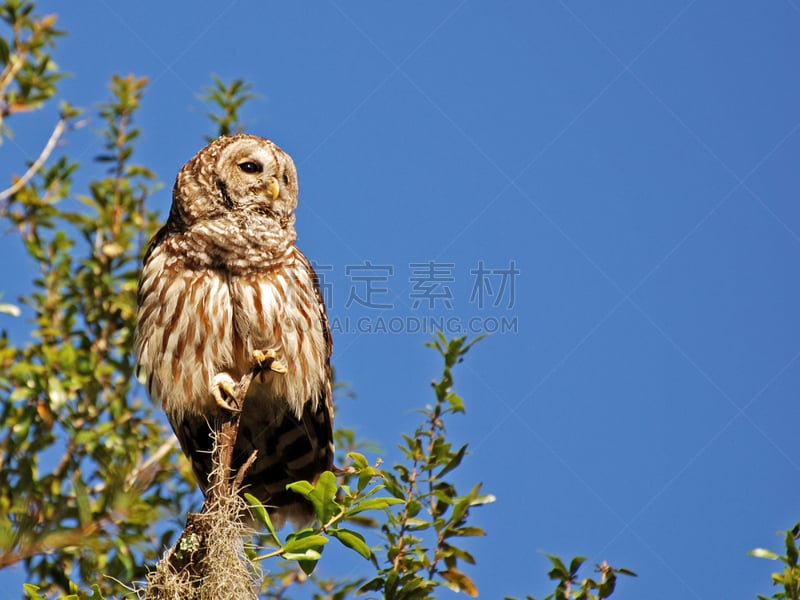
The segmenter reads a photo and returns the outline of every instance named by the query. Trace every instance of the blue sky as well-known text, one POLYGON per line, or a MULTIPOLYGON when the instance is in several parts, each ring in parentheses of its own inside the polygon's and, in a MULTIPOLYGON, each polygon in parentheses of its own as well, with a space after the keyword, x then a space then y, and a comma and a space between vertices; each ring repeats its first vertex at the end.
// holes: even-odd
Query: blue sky
MULTIPOLYGON (((165 185, 150 204, 165 214, 173 177, 211 130, 197 95, 215 73, 224 79, 245 78, 261 96, 242 113, 249 132, 270 137, 293 156, 300 172, 299 245, 324 271, 335 328, 334 361, 339 378, 351 382, 358 398, 339 402, 338 422, 381 444, 390 463, 401 432, 412 431, 440 365, 420 327, 431 320, 480 331, 508 325, 476 346, 454 375, 468 413, 450 424, 453 438, 470 444, 471 453, 456 479, 465 490, 479 479, 498 502, 474 512, 489 536, 469 543, 479 563, 471 570, 484 598, 547 594, 547 561, 536 550, 563 555, 583 554, 637 571, 639 578, 624 581, 615 599, 746 598, 770 591, 769 572, 778 565, 746 556, 754 546, 781 547, 776 532, 798 521, 800 462, 796 441, 800 379, 800 211, 798 207, 800 142, 800 4, 796 1, 684 0, 672 2, 467 1, 385 3, 381 2, 40 3, 68 31, 55 56, 61 68, 74 74, 61 87, 62 97, 85 107, 104 99, 110 74, 131 72, 151 78, 138 122, 143 132, 136 159, 154 169, 165 185), (489 279, 477 281, 479 264, 489 279)), ((38 153, 53 125, 45 115, 15 123, 16 139, 0 149, 3 178, 38 153)), ((30 269, 9 233, 3 236, 5 301, 25 291, 30 269)), ((70 136, 66 150, 89 164, 100 148, 93 125, 70 136)), ((361 565, 340 562, 338 575, 359 574, 361 565)), ((18 573, 5 571, 0 580, 18 582, 18 573)), ((6 315, 2 327, 21 331, 6 315)))

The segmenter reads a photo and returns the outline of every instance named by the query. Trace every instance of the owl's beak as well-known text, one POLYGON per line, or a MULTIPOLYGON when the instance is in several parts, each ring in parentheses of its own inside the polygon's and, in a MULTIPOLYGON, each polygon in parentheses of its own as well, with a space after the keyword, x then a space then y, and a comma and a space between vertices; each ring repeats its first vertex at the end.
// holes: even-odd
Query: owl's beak
POLYGON ((267 193, 271 196, 273 201, 277 199, 280 193, 280 185, 277 178, 273 176, 269 178, 267 186, 267 193))

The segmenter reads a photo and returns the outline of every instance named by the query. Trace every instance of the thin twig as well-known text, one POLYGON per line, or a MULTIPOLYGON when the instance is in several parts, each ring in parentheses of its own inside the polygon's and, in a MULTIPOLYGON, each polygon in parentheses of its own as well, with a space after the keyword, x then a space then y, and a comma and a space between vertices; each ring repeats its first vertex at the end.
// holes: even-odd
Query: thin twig
POLYGON ((63 133, 66 127, 67 119, 62 117, 57 123, 51 135, 42 151, 38 157, 28 169, 23 176, 18 179, 12 186, 0 192, 0 201, 4 201, 24 187, 28 182, 38 171, 47 160, 54 149, 59 139, 63 133))
MULTIPOLYGON (((21 56, 13 55, 10 59, 0 78, 0 98, 5 106, 6 91, 8 87, 15 78, 17 74, 24 64, 24 60, 21 56)), ((4 106, 0 110, 0 127, 2 127, 3 121, 6 114, 10 114, 10 109, 4 106)))
POLYGON ((161 446, 146 460, 133 470, 126 479, 125 483, 128 488, 132 487, 136 482, 140 475, 146 471, 150 466, 162 460, 175 446, 175 439, 173 436, 169 436, 167 440, 163 442, 161 446))
POLYGON ((239 490, 242 484, 244 477, 246 473, 255 461, 257 457, 257 450, 254 450, 249 457, 245 462, 240 468, 237 473, 233 481, 232 486, 232 491, 236 491, 239 490))

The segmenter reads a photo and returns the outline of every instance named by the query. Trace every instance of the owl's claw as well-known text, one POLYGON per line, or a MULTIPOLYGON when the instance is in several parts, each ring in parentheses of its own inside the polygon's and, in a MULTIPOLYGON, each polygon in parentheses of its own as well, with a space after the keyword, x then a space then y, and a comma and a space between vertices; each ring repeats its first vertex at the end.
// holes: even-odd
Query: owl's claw
POLYGON ((265 371, 270 371, 281 374, 285 374, 288 370, 285 364, 276 358, 278 355, 276 349, 269 349, 265 350, 256 350, 252 352, 252 357, 257 367, 265 371))
POLYGON ((215 375, 211 387, 211 393, 216 403, 219 407, 231 412, 239 412, 240 409, 230 404, 229 400, 233 400, 236 396, 237 384, 228 373, 223 372, 215 375))

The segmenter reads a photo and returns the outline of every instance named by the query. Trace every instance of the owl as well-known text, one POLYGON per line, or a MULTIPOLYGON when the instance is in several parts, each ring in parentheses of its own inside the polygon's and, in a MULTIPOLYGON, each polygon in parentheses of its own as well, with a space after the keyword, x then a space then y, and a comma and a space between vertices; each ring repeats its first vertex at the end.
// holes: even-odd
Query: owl
POLYGON ((153 400, 160 402, 205 494, 211 473, 212 425, 220 412, 232 409, 228 401, 238 380, 259 360, 273 359, 272 368, 261 371, 251 384, 243 404, 232 464, 235 470, 256 450, 258 455, 244 478, 244 491, 255 495, 268 509, 277 527, 289 519, 301 526, 313 520, 314 510, 309 502, 285 488, 287 484, 301 479, 314 482, 323 471, 332 469, 333 453, 332 427, 333 415, 330 366, 332 340, 317 277, 306 257, 296 248, 295 215, 298 192, 297 172, 290 156, 268 139, 243 134, 216 139, 183 166, 176 179, 168 221, 149 243, 139 283, 135 348, 139 374, 153 400))

